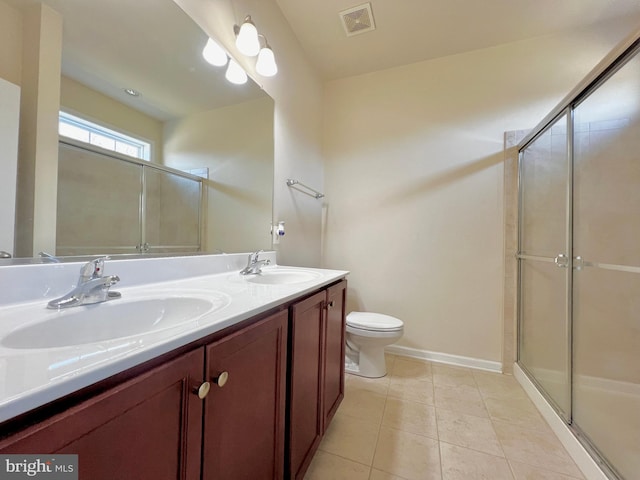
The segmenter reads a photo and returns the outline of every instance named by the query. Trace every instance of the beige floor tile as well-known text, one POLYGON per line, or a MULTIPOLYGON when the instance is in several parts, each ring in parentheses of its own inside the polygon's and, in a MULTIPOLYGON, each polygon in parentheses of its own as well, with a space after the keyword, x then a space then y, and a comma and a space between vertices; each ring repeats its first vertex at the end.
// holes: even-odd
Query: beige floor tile
POLYGON ((374 469, 372 469, 369 479, 370 480, 406 480, 404 478, 389 473, 374 469))
POLYGON ((366 465, 371 465, 377 441, 378 432, 380 427, 378 423, 360 419, 338 413, 333 419, 319 447, 322 451, 335 454, 366 465))
POLYGON ((423 403, 430 405, 434 405, 434 391, 433 384, 431 381, 406 377, 393 377, 390 382, 388 391, 388 395, 391 397, 423 403))
POLYGON ((345 388, 345 396, 338 410, 339 414, 348 415, 372 422, 380 423, 382 419, 386 400, 386 396, 369 390, 365 390, 358 388, 345 388))
POLYGON ((490 419, 464 414, 458 412, 447 410, 437 409, 436 412, 438 431, 438 436, 440 440, 451 444, 468 448, 496 456, 505 457, 490 419))
POLYGON ((451 386, 467 385, 469 386, 476 387, 476 383, 472 371, 466 368, 437 364, 432 364, 432 372, 434 385, 451 386))
POLYGON ((441 480, 441 473, 438 441, 427 437, 384 427, 380 431, 373 464, 373 468, 410 480, 441 480))
POLYGON ((379 378, 372 379, 351 374, 345 374, 345 389, 348 391, 354 389, 366 390, 377 393, 382 395, 386 395, 388 391, 390 380, 389 375, 379 378))
POLYGON ((514 474, 515 480, 570 480, 583 479, 583 476, 575 477, 553 472, 533 466, 511 461, 511 467, 514 474))
POLYGON ((422 403, 402 400, 390 397, 387 400, 383 417, 382 422, 384 426, 404 431, 427 436, 436 439, 438 438, 435 411, 435 407, 422 403))
POLYGON ((512 474, 506 459, 479 452, 473 450, 450 444, 441 442, 440 446, 442 459, 442 480, 513 480, 512 474))
POLYGON ((431 363, 417 359, 405 358, 400 358, 400 357, 395 360, 391 373, 391 377, 406 377, 432 381, 432 367, 431 363))
POLYGON ((560 442, 550 429, 545 431, 524 428, 507 423, 493 420, 494 428, 508 460, 541 467, 559 473, 571 476, 581 476, 580 472, 560 442))
POLYGON ((549 426, 540 414, 532 402, 527 398, 514 397, 510 398, 496 398, 490 397, 484 399, 485 405, 492 419, 501 421, 526 428, 541 430, 545 431, 549 430, 549 426))
POLYGON ((410 480, 414 479, 461 480, 483 479, 492 480, 584 480, 580 472, 519 384, 512 376, 438 364, 385 353, 388 375, 377 380, 348 374, 345 378, 345 398, 322 442, 305 478, 309 480, 410 480))
POLYGON ((321 451, 317 451, 304 477, 305 480, 368 480, 370 471, 370 467, 358 463, 338 456, 321 451))
POLYGON ((434 385, 435 404, 436 408, 439 408, 456 411, 462 413, 484 417, 488 417, 488 413, 486 409, 478 388, 466 385, 452 386, 448 386, 434 385))
POLYGON ((473 375, 477 385, 483 397, 500 398, 528 398, 526 394, 518 382, 513 376, 496 373, 474 370, 473 375))

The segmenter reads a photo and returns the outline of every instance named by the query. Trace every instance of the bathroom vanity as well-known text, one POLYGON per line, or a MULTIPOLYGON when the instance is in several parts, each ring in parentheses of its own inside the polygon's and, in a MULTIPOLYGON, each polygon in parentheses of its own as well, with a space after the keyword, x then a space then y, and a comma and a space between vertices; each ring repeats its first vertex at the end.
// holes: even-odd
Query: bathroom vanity
POLYGON ((86 344, 45 348, 17 348, 5 323, 16 310, 31 308, 31 301, 0 308, 0 361, 6 365, 0 399, 0 453, 78 453, 80 477, 94 480, 120 478, 153 479, 259 479, 302 478, 344 394, 344 343, 346 272, 273 266, 264 268, 262 275, 243 277, 237 274, 246 256, 227 255, 211 262, 225 271, 198 276, 201 265, 193 264, 196 275, 175 279, 176 264, 148 263, 157 278, 174 277, 151 285, 141 280, 127 288, 123 270, 135 270, 128 262, 109 261, 106 267, 123 278, 122 299, 92 307, 97 310, 131 298, 144 298, 144 293, 173 292, 174 297, 191 295, 206 298, 207 291, 225 299, 221 307, 200 315, 197 319, 157 332, 137 334, 96 342, 93 358, 86 344), (23 365, 22 377, 46 378, 44 358, 49 358, 48 371, 62 369, 43 384, 42 380, 11 387, 18 374, 7 369, 23 365), (65 351, 68 365, 57 367, 65 351))

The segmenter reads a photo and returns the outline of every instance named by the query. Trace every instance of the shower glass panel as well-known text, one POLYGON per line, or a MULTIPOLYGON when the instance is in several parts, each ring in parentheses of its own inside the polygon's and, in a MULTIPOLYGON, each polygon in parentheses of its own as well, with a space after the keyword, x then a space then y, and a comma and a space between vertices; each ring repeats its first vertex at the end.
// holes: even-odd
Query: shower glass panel
POLYGON ((58 175, 58 194, 56 236, 56 254, 61 256, 112 253, 136 253, 135 247, 139 242, 140 229, 130 227, 139 224, 141 181, 141 169, 139 165, 133 164, 70 145, 60 143, 59 148, 58 175))
POLYGON ((568 294, 571 280, 570 271, 570 231, 568 227, 570 219, 569 191, 570 185, 570 165, 568 159, 567 114, 563 114, 521 152, 520 161, 520 227, 519 266, 520 278, 519 301, 519 363, 530 375, 566 420, 570 418, 571 406, 569 309, 568 294))
POLYGON ((573 379, 573 424, 597 450, 612 470, 625 479, 638 479, 640 470, 640 194, 640 60, 636 55, 575 108, 573 247, 576 256, 573 283, 574 374, 573 379))
POLYGON ((152 169, 145 167, 145 227, 144 237, 146 241, 145 251, 157 253, 177 251, 184 252, 200 252, 200 209, 202 193, 202 183, 165 171, 152 169))
POLYGON ((60 141, 59 146, 58 171, 58 192, 56 254, 64 256, 144 253, 201 252, 201 224, 203 220, 203 188, 200 178, 184 173, 111 153, 91 149, 60 141))

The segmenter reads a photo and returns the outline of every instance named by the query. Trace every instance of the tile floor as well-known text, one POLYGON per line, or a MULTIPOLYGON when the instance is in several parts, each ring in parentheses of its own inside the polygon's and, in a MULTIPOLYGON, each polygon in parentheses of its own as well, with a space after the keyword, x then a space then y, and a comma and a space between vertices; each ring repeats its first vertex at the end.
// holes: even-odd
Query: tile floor
POLYGON ((367 379, 347 374, 345 382, 345 397, 308 470, 304 480, 411 480, 415 479, 462 480, 484 479, 489 480, 570 480, 584 478, 577 467, 515 379, 509 376, 388 355, 387 360, 388 375, 380 379, 367 379))

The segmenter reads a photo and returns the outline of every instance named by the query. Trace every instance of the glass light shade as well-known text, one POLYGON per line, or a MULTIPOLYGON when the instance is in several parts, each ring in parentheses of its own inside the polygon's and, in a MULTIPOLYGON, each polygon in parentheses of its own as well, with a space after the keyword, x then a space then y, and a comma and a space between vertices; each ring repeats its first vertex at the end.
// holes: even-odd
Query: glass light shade
POLYGON ((246 72, 242 68, 233 58, 230 58, 228 66, 225 75, 225 77, 229 82, 240 85, 246 83, 248 79, 246 72))
POLYGON ((260 49, 260 44, 256 27, 251 21, 250 17, 247 17, 239 30, 236 40, 236 46, 241 53, 247 56, 256 56, 260 49))
POLYGON ((215 66, 222 66, 226 65, 228 57, 226 53, 222 47, 216 42, 210 38, 209 38, 202 52, 203 56, 207 62, 215 66))
POLYGON ((256 64, 256 72, 262 76, 269 77, 274 76, 278 70, 273 51, 270 47, 266 46, 260 50, 258 56, 256 64))

